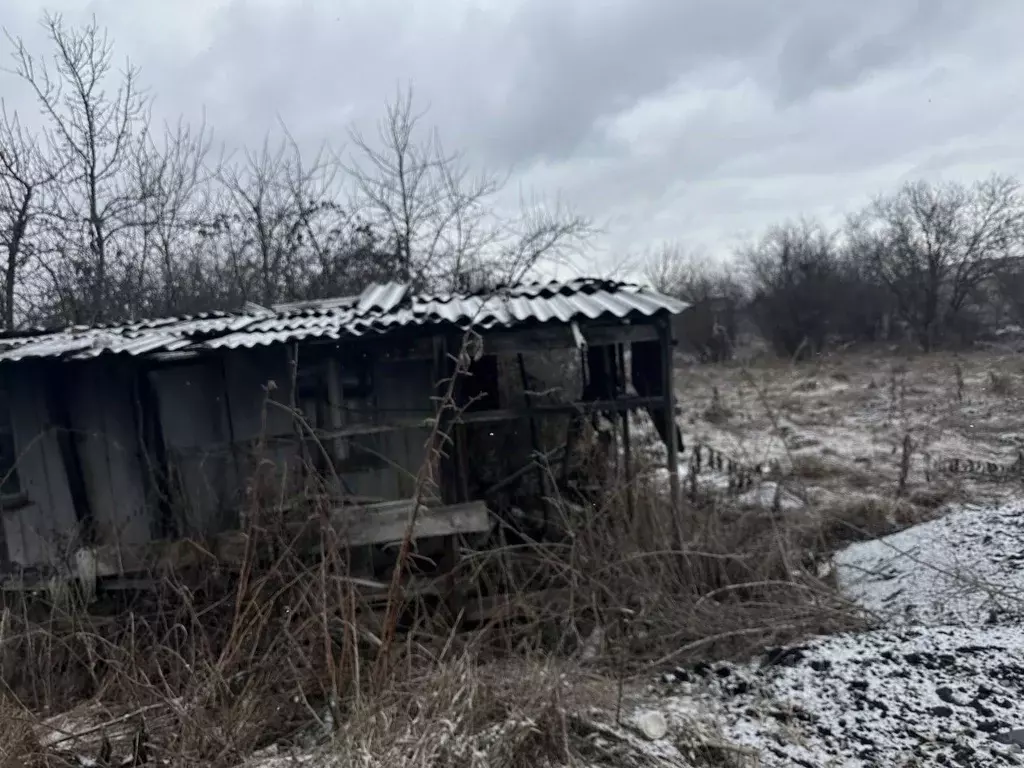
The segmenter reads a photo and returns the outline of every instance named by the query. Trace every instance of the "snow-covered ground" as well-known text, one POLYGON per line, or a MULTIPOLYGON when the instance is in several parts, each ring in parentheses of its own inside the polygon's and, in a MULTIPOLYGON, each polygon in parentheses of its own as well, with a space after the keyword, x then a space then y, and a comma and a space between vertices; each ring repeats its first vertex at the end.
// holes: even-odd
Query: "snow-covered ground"
MULTIPOLYGON (((820 489, 843 494, 853 489, 884 493, 894 490, 901 470, 900 454, 907 435, 912 442, 907 490, 933 490, 938 479, 933 471, 953 458, 1012 463, 1024 445, 1024 370, 1018 350, 1005 349, 906 357, 882 351, 840 354, 796 366, 780 360, 767 360, 747 365, 693 365, 681 369, 677 376, 681 426, 689 444, 700 442, 748 464, 798 465, 794 473, 804 490, 820 489)), ((967 476, 948 479, 972 501, 1003 501, 1016 492, 1004 483, 976 482, 967 476)))
POLYGON ((697 670, 681 670, 669 678, 680 693, 665 701, 665 709, 691 717, 697 712, 713 712, 728 740, 759 750, 763 766, 883 766, 950 765, 975 766, 1024 765, 1016 745, 1003 743, 1007 734, 1024 724, 1024 635, 1018 626, 905 628, 823 638, 763 657, 759 662, 739 665, 721 664, 697 670))
POLYGON ((835 557, 840 585, 844 592, 889 625, 961 626, 974 627, 993 624, 1020 623, 1024 617, 1024 501, 992 507, 966 505, 956 509, 944 516, 882 539, 854 544, 835 557))
POLYGON ((713 717, 727 739, 759 750, 763 766, 976 766, 1023 765, 1024 728, 1024 627, 1019 596, 1024 593, 1024 502, 1002 506, 960 508, 943 517, 879 540, 852 545, 835 557, 843 590, 878 618, 880 629, 820 638, 792 648, 772 650, 750 663, 702 666, 669 674, 661 687, 663 709, 673 718, 713 717))

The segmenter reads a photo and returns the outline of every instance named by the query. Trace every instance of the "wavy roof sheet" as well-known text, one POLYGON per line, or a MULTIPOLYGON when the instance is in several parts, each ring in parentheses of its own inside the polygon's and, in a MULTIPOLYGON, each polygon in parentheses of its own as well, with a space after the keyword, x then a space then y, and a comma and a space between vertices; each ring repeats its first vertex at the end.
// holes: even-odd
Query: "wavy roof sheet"
POLYGON ((618 319, 623 321, 662 313, 679 314, 688 305, 640 285, 593 278, 580 278, 564 282, 518 284, 487 294, 441 295, 412 294, 402 283, 373 284, 357 296, 276 305, 270 308, 249 304, 243 311, 147 320, 118 326, 94 327, 77 326, 51 332, 35 331, 0 338, 0 362, 33 358, 89 359, 104 354, 146 355, 161 352, 196 351, 231 348, 248 348, 309 339, 335 339, 385 333, 408 327, 450 325, 483 329, 512 328, 525 324, 566 323, 576 320, 618 319))

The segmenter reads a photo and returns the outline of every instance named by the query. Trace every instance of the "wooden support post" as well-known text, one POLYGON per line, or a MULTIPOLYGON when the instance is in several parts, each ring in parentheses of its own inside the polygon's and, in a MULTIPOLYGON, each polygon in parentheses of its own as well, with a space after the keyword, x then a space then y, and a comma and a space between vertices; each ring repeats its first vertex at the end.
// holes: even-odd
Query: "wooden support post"
MULTIPOLYGON (((572 453, 575 447, 575 442, 582 427, 582 415, 571 411, 567 429, 565 445, 565 458, 563 463, 562 482, 563 487, 567 486, 570 473, 572 453)), ((587 392, 589 383, 588 378, 588 364, 586 348, 579 348, 579 363, 582 382, 581 398, 587 392)))
MULTIPOLYGON (((625 409, 622 413, 622 432, 623 458, 625 467, 624 478, 626 486, 627 511, 630 520, 634 518, 633 472, 630 427, 629 419, 631 413, 625 409)), ((621 386, 620 391, 624 394, 627 390, 627 380, 625 362, 625 344, 617 345, 619 375, 621 376, 621 386)))
POLYGON ((678 510, 680 502, 680 489, 677 429, 675 417, 674 354, 674 343, 670 319, 666 318, 659 328, 660 334, 663 381, 662 390, 666 423, 666 438, 671 498, 673 507, 678 510))
POLYGON ((59 453, 64 467, 73 508, 78 524, 78 534, 85 543, 92 544, 96 539, 95 521, 81 461, 79 439, 71 423, 69 389, 71 385, 65 376, 65 370, 56 366, 48 366, 45 370, 44 396, 46 412, 53 429, 59 453))
MULTIPOLYGON (((233 471, 232 484, 232 491, 238 489, 244 489, 249 478, 242 476, 245 469, 244 463, 239 456, 239 448, 234 429, 234 415, 232 411, 232 403, 231 386, 227 374, 226 357, 222 353, 219 360, 220 383, 224 394, 224 403, 223 414, 228 436, 230 442, 229 459, 233 471)), ((231 510, 234 517, 233 525, 239 524, 237 508, 231 510)), ((228 488, 223 495, 227 496, 228 488)))
MULTIPOLYGON (((529 384, 523 353, 517 353, 517 360, 520 378, 524 394, 524 402, 527 409, 531 409, 533 404, 529 392, 529 384)), ((542 452, 537 421, 532 412, 529 421, 530 445, 533 457, 539 457, 542 452)), ((547 521, 547 512, 545 470, 538 462, 537 467, 537 474, 538 490, 542 497, 542 502, 544 510, 545 529, 547 521)))
MULTIPOLYGON (((334 432, 339 432, 346 426, 345 421, 343 390, 341 379, 341 367, 336 356, 331 356, 327 361, 326 367, 327 401, 327 428, 334 432)), ((340 461, 348 458, 348 441, 342 437, 337 437, 329 443, 331 458, 337 467, 340 461)))

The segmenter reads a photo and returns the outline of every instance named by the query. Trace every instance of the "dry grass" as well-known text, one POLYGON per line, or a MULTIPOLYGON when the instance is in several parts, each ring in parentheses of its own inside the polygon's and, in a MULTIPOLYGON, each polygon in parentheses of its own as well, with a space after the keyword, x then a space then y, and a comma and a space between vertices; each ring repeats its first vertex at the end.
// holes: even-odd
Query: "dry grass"
MULTIPOLYGON (((61 765, 62 756, 102 754, 106 738, 116 760, 131 754, 133 740, 145 734, 147 756, 170 765, 237 766, 261 748, 320 744, 335 764, 358 766, 568 765, 584 756, 594 764, 650 765, 615 720, 628 708, 635 684, 661 665, 732 655, 815 632, 851 626, 857 619, 814 574, 807 557, 825 538, 821 529, 708 503, 674 513, 657 484, 640 482, 633 490, 633 516, 617 493, 599 508, 557 502, 555 516, 564 533, 550 541, 462 551, 461 576, 498 580, 528 608, 517 620, 498 619, 458 633, 450 622, 420 624, 385 648, 380 629, 340 555, 307 561, 281 536, 268 508, 249 510, 253 536, 273 544, 270 560, 252 555, 239 573, 161 574, 163 586, 126 604, 111 599, 86 607, 69 595, 12 602, 6 610, 3 652, 8 668, 4 724, 0 752, 10 765, 61 765), (623 741, 602 757, 594 729, 621 732, 623 741), (560 597, 530 597, 540 588, 558 588, 560 597), (68 712, 61 720, 43 720, 46 713, 68 712)), ((325 528, 321 552, 343 552, 344 546, 325 528)))
POLYGON ((39 754, 41 746, 32 727, 33 719, 31 713, 26 711, 15 702, 8 698, 0 697, 0 768, 20 768, 31 765, 32 757, 39 754))

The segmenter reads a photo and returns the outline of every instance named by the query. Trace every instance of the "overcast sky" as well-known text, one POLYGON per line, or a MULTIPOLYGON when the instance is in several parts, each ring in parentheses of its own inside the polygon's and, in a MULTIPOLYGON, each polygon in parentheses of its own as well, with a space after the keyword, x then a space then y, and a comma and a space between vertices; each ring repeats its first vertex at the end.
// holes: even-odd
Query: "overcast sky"
MULTIPOLYGON (((161 116, 206 114, 219 140, 231 144, 258 142, 280 114, 301 143, 341 142, 350 122, 371 126, 399 82, 411 82, 448 146, 464 149, 485 168, 514 171, 513 183, 548 196, 558 195, 607 229, 595 246, 610 260, 673 240, 723 253, 776 221, 805 214, 834 219, 908 178, 974 179, 994 171, 1024 172, 1024 3, 1020 0, 376 0, 52 0, 7 0, 0 22, 39 51, 47 50, 37 22, 44 8, 65 13, 68 22, 84 21, 92 14, 113 33, 119 52, 141 67, 161 116)), ((1 94, 16 106, 26 102, 11 82, 2 80, 1 94)))

